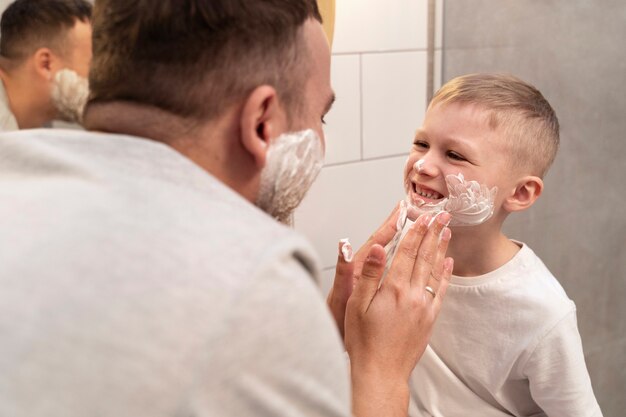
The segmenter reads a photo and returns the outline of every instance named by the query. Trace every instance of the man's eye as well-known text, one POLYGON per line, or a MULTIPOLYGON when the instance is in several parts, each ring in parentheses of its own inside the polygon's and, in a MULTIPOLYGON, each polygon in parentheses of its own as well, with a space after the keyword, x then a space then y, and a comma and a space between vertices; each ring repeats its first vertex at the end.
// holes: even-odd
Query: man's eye
POLYGON ((326 125, 326 121, 325 118, 326 116, 325 115, 321 117, 321 123, 324 125, 326 125))
POLYGON ((459 161, 466 161, 466 158, 465 158, 461 155, 455 152, 451 151, 448 152, 448 157, 451 159, 459 161))
POLYGON ((424 149, 428 149, 429 147, 428 143, 423 141, 417 140, 415 141, 414 142, 414 146, 417 148, 424 149))

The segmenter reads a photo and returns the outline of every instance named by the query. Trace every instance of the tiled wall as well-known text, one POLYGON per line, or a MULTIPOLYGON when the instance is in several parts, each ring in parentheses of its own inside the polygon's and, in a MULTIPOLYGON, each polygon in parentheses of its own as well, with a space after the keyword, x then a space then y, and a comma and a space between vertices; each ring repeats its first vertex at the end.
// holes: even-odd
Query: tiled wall
POLYGON ((588 367, 596 395, 605 417, 622 417, 626 415, 626 303, 626 227, 624 181, 626 174, 626 143, 624 139, 626 104, 626 49, 621 45, 626 36, 626 4, 623 0, 579 1, 457 0, 445 3, 444 58, 444 80, 468 72, 506 72, 513 73, 535 84, 553 105, 561 123, 561 146, 554 165, 546 178, 546 190, 531 210, 510 217, 506 230, 509 235, 528 243, 550 268, 577 306, 578 323, 588 367))
MULTIPOLYGON (((429 4, 427 0, 341 0, 336 3, 336 20, 332 62, 332 82, 338 99, 327 118, 326 135, 327 146, 326 165, 304 201, 295 214, 295 228, 309 237, 320 255, 324 270, 322 287, 325 292, 333 281, 337 244, 340 238, 349 237, 356 248, 360 246, 388 215, 398 201, 403 198, 402 171, 416 129, 421 125, 427 102, 427 27, 429 4)), ((438 45, 440 57, 441 43, 439 39, 438 45)))

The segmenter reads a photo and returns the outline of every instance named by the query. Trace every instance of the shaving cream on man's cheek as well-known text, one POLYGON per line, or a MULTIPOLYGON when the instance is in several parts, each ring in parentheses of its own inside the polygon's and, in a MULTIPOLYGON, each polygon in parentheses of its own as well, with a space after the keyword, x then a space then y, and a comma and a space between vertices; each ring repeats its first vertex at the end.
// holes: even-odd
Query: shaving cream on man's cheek
POLYGON ((302 131, 283 134, 271 142, 267 151, 266 164, 261 174, 260 188, 256 204, 260 208, 282 223, 289 224, 292 212, 302 200, 323 166, 324 152, 321 139, 314 130, 308 129, 302 131))
POLYGON ((74 71, 66 68, 61 70, 56 73, 52 81, 51 92, 51 97, 54 105, 59 112, 62 120, 69 122, 81 122, 84 108, 88 99, 89 91, 88 80, 80 76, 74 71))

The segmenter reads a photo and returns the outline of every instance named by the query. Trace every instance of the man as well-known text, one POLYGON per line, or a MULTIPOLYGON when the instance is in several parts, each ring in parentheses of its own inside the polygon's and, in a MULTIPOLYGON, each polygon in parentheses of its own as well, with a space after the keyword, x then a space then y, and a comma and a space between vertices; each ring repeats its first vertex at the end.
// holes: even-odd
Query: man
POLYGON ((339 258, 335 285, 328 300, 335 319, 345 333, 345 346, 351 361, 349 377, 338 330, 316 287, 317 265, 308 243, 272 218, 287 219, 317 171, 323 145, 322 119, 334 99, 330 84, 330 54, 315 0, 162 0, 154 3, 98 0, 94 12, 94 57, 90 78, 92 95, 85 114, 85 127, 93 132, 41 131, 0 135, 0 382, 0 415, 23 416, 349 416, 399 416, 408 413, 408 377, 424 349, 451 273, 452 262, 444 256, 450 236, 445 213, 430 228, 425 217, 406 235, 381 286, 385 257, 383 246, 395 235, 398 215, 394 212, 350 262, 348 256, 339 258))
POLYGON ((91 4, 84 0, 16 0, 4 11, 0 24, 0 79, 0 131, 7 131, 41 127, 57 119, 74 122, 79 120, 88 94, 87 78, 91 56, 91 4))

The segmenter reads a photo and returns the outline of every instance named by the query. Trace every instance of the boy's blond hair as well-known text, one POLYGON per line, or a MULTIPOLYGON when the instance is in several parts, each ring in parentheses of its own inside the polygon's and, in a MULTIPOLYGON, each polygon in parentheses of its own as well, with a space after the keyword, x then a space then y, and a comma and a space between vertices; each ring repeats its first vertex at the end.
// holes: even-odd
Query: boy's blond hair
POLYGON ((559 144, 559 124, 556 114, 548 102, 535 87, 511 75, 497 74, 470 74, 455 78, 444 85, 434 96, 430 105, 458 103, 473 104, 484 108, 490 112, 488 119, 489 125, 493 130, 500 127, 511 148, 511 162, 514 167, 529 170, 531 175, 542 177, 546 174, 555 157, 559 144))

